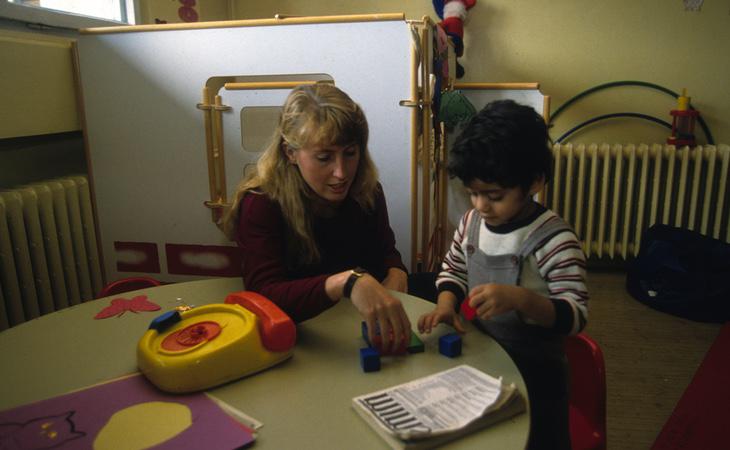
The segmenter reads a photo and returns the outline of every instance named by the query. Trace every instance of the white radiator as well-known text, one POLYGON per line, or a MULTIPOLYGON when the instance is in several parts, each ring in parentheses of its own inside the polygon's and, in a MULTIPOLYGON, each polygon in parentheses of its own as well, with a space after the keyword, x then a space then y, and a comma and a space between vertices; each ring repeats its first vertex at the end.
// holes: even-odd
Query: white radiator
POLYGON ((47 313, 94 298, 102 287, 103 283, 88 182, 87 177, 76 176, 45 181, 0 192, 0 330, 10 327, 47 313))
POLYGON ((705 235, 730 242, 730 191, 728 176, 730 157, 730 146, 724 145, 677 148, 666 145, 619 145, 597 144, 583 145, 557 144, 552 148, 555 159, 554 177, 541 197, 544 204, 559 214, 573 226, 587 255, 600 258, 629 258, 638 254, 642 232, 656 222, 698 231, 705 235))

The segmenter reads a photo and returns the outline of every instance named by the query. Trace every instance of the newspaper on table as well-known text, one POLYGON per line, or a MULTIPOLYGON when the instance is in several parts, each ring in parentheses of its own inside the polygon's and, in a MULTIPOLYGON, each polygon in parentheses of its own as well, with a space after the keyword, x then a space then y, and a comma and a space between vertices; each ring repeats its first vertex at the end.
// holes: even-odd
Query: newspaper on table
POLYGON ((502 404, 498 401, 503 392, 502 379, 492 377, 468 365, 461 365, 454 368, 383 390, 356 397, 353 400, 369 413, 380 427, 390 434, 404 440, 417 439, 451 433, 462 429, 502 404))

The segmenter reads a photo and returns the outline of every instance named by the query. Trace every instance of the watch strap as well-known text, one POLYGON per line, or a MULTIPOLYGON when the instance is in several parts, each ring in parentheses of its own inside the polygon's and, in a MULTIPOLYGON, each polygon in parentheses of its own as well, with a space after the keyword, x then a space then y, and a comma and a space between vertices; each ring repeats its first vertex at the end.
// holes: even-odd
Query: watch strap
POLYGON ((350 271, 350 274, 347 279, 343 288, 343 298, 350 298, 356 281, 367 273, 367 271, 361 267, 356 267, 350 271))

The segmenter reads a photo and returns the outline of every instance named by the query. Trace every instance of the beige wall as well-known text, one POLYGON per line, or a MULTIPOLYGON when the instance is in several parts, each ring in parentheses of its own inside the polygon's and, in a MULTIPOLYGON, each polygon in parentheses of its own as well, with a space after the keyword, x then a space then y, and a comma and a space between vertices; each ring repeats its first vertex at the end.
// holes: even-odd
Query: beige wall
MULTIPOLYGON (((463 81, 509 82, 514 81, 539 81, 543 92, 552 97, 552 111, 580 92, 604 83, 623 80, 638 80, 653 83, 677 92, 687 88, 695 106, 701 113, 717 143, 730 143, 730 53, 723 47, 730 43, 730 0, 705 2, 700 12, 685 12, 682 1, 646 0, 614 0, 607 2, 572 0, 541 1, 477 0, 477 4, 469 13, 465 30, 465 54, 460 60, 466 71, 463 81)), ((438 19, 429 0, 374 0, 363 2, 340 0, 271 0, 265 3, 246 0, 209 0, 199 12, 202 20, 271 18, 277 13, 296 15, 322 15, 385 12, 404 12, 408 18, 419 19, 425 15, 438 19)), ((556 119, 551 134, 555 139, 572 127, 592 117, 615 112, 640 112, 671 122, 669 110, 675 107, 675 101, 667 94, 644 87, 618 87, 595 93, 574 104, 556 119)), ((15 109, 5 115, 3 137, 44 133, 36 127, 50 127, 51 132, 77 128, 72 92, 56 85, 71 85, 69 65, 66 59, 62 64, 45 64, 44 77, 52 82, 34 83, 35 89, 17 89, 25 77, 15 77, 16 82, 4 81, 6 95, 27 95, 58 99, 70 114, 54 114, 51 118, 24 114, 15 109), (44 94, 44 89, 51 89, 53 95, 44 94)), ((585 128, 570 137, 572 142, 663 142, 669 132, 658 125, 638 119, 610 119, 585 128)), ((139 2, 147 18, 174 10, 170 1, 148 0, 139 2)), ((16 36, 4 35, 2 48, 18 57, 16 36)), ((70 44, 56 41, 45 48, 49 50, 70 44)), ((698 125, 696 134, 700 143, 706 142, 704 134, 698 125)), ((33 51, 33 60, 43 59, 39 53, 33 51)), ((28 100, 11 104, 30 106, 28 100)))
POLYGON ((0 80, 1 99, 4 106, 0 112, 0 139, 74 131, 79 129, 73 74, 72 40, 53 36, 0 29, 0 59, 2 66, 0 80))
MULTIPOLYGON (((658 84, 677 93, 685 88, 710 128, 716 143, 730 143, 730 54, 727 47, 730 42, 730 0, 706 1, 700 12, 686 12, 681 0, 614 0, 603 2, 592 0, 521 1, 507 0, 477 0, 477 4, 469 13, 465 29, 465 53, 460 61, 467 71, 462 81, 510 82, 515 81, 539 81, 543 92, 552 97, 552 111, 582 91, 604 83, 623 80, 637 80, 658 84)), ((231 0, 232 17, 236 19, 270 18, 277 13, 296 15, 321 15, 384 12, 405 12, 408 18, 419 19, 425 14, 437 20, 431 1, 376 0, 364 2, 325 0, 272 0, 265 2, 246 0, 231 0)), ((618 112, 640 112, 671 122, 669 111, 677 104, 669 95, 644 87, 620 87, 602 91, 578 101, 557 118, 551 134, 556 138, 572 127, 594 116, 618 112)), ((612 119, 600 122, 573 135, 571 142, 664 142, 669 132, 658 125, 638 119, 612 119)), ((696 134, 700 143, 706 142, 703 132, 697 127, 696 134)))
POLYGON ((199 21, 214 21, 227 20, 230 16, 229 6, 230 2, 227 0, 199 0, 193 5, 185 6, 178 0, 138 0, 140 24, 154 24, 156 19, 168 23, 179 23, 184 22, 179 13, 179 10, 184 7, 190 8, 196 12, 199 21))

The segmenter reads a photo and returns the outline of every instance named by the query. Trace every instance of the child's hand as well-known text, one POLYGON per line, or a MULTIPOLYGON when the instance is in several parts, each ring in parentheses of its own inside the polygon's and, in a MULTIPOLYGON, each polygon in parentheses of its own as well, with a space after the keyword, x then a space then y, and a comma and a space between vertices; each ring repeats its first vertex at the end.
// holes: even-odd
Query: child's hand
POLYGON ((431 312, 420 316, 418 322, 418 329, 420 333, 430 333, 434 327, 441 323, 445 323, 450 325, 459 333, 465 333, 466 331, 459 316, 452 307, 437 305, 435 309, 431 312))
POLYGON ((503 314, 513 310, 519 310, 520 301, 523 296, 524 289, 518 286, 490 283, 477 286, 469 292, 470 306, 475 309, 478 317, 484 320, 487 320, 495 316, 503 314))

